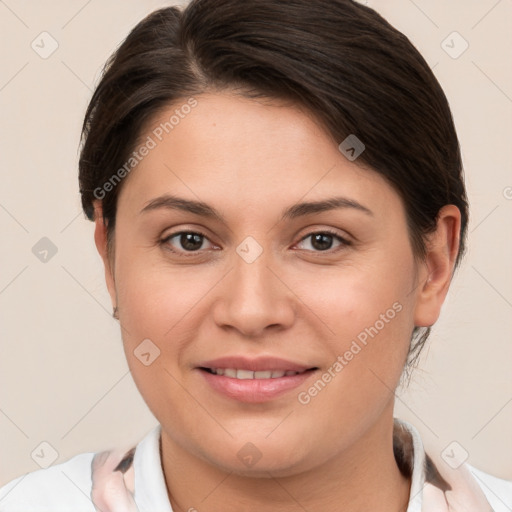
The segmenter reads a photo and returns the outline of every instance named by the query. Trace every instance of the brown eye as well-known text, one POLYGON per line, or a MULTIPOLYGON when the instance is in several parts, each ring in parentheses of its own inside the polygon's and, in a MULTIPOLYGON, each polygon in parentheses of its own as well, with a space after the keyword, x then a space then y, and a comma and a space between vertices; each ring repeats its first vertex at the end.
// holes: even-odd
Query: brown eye
POLYGON ((341 248, 345 246, 350 245, 350 243, 336 233, 329 231, 320 231, 318 232, 310 233, 301 239, 301 243, 302 242, 310 238, 311 240, 310 244, 313 249, 305 249, 307 250, 311 250, 314 252, 325 252, 330 250, 333 246, 335 239, 339 242, 338 248, 330 252, 335 252, 341 248))
POLYGON ((182 231, 170 235, 163 239, 162 243, 171 247, 169 248, 174 252, 198 252, 202 248, 203 242, 208 239, 202 233, 194 232, 182 231), (174 240, 175 238, 175 242, 171 242, 174 240))

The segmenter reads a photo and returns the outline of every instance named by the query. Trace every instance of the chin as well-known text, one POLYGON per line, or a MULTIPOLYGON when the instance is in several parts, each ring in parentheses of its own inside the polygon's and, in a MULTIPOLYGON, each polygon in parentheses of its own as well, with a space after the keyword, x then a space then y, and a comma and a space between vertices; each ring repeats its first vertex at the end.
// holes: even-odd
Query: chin
MULTIPOLYGON (((230 440, 229 444, 217 444, 219 449, 212 453, 211 444, 201 449, 202 457, 214 466, 241 476, 258 478, 281 477, 290 476, 309 469, 315 465, 313 458, 303 451, 304 442, 297 438, 297 443, 283 443, 283 437, 277 438, 273 441, 269 439, 265 439, 260 436, 254 442, 248 441, 249 437, 245 435, 237 439, 230 440)), ((316 449, 308 445, 310 450, 316 449)))

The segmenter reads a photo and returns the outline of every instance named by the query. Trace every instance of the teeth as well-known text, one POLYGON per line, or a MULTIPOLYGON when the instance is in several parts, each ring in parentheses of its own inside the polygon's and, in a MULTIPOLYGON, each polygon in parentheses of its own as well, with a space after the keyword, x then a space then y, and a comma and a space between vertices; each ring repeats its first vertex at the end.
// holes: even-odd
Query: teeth
POLYGON ((249 370, 242 369, 222 368, 210 368, 211 372, 215 374, 228 377, 242 380, 255 379, 259 379, 280 378, 286 376, 292 376, 302 372, 291 371, 277 370, 258 371, 254 372, 249 370))
POLYGON ((239 379, 253 379, 254 377, 254 372, 252 371, 244 370, 240 370, 240 369, 236 371, 236 378, 239 379))
POLYGON ((254 372, 254 377, 257 379, 267 379, 272 377, 272 372, 270 371, 258 371, 254 372))

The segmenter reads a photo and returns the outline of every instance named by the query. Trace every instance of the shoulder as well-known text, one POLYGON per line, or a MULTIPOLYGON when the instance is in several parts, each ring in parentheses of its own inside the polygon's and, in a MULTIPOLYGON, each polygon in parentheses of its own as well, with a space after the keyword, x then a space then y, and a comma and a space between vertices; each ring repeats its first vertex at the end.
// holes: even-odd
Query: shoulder
POLYGON ((499 478, 484 472, 468 464, 467 465, 468 468, 484 493, 487 499, 495 512, 510 512, 512 509, 512 481, 499 478))
MULTIPOLYGON (((462 510, 488 510, 488 506, 484 508, 482 500, 492 507, 493 512, 512 512, 512 481, 499 478, 483 471, 465 462, 459 467, 453 468, 441 457, 441 451, 434 443, 426 452, 423 441, 417 429, 408 422, 395 418, 394 442, 407 447, 410 442, 407 437, 403 435, 403 427, 411 434, 414 451, 411 496, 421 495, 424 500, 426 499, 424 490, 428 484, 444 493, 446 502, 458 511, 462 502, 467 506, 462 510), (477 501, 481 508, 467 507, 468 504, 475 505, 477 501), (402 426, 402 430, 397 427, 402 426)), ((404 449, 395 450, 395 456, 401 456, 403 460, 404 449)))
POLYGON ((87 512, 96 512, 90 498, 91 490, 91 463, 95 453, 81 453, 62 463, 28 473, 12 480, 0 488, 0 512, 70 512, 74 511, 87 512))

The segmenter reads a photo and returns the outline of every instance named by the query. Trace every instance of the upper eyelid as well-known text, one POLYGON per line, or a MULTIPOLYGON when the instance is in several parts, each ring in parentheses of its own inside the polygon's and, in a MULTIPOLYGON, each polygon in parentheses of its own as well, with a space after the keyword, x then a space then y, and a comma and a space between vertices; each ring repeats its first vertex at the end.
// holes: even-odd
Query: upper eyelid
POLYGON ((301 241, 310 236, 317 234, 326 234, 334 236, 344 240, 347 241, 348 236, 345 236, 333 229, 323 228, 325 229, 312 229, 314 230, 308 232, 302 236, 299 240, 300 241, 301 241))

